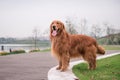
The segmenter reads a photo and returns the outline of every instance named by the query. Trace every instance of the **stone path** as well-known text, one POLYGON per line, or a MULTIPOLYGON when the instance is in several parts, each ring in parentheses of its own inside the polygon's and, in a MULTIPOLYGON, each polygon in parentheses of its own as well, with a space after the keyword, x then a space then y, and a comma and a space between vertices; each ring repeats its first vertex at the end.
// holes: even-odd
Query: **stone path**
MULTIPOLYGON (((50 69, 51 68, 57 65, 57 60, 51 56, 50 52, 47 52, 43 53, 32 53, 22 54, 10 55, 4 56, 0 56, 0 80, 48 80, 47 78, 47 74, 50 69)), ((111 53, 118 52, 120 51, 107 51, 107 55, 109 52, 109 54, 111 53)))

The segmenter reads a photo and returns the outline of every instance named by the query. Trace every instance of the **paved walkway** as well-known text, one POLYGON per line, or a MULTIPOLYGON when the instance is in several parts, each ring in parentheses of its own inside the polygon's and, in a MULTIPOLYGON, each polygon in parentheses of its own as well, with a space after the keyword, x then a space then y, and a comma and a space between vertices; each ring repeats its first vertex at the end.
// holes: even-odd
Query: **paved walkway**
POLYGON ((56 65, 57 65, 57 61, 50 55, 50 52, 46 52, 48 53, 38 53, 22 54, 10 55, 4 56, 0 56, 0 80, 47 80, 47 74, 50 68, 56 65))
MULTIPOLYGON (((0 56, 0 80, 48 80, 47 78, 47 74, 50 69, 51 68, 57 65, 57 60, 51 56, 50 52, 45 52, 47 53, 38 53, 22 54, 10 55, 4 56, 0 56)), ((109 53, 118 52, 120 51, 107 51, 107 55, 109 53)))
MULTIPOLYGON (((78 60, 80 61, 75 61, 71 62, 68 68, 65 72, 60 72, 62 71, 56 70, 56 68, 57 66, 54 67, 49 70, 48 75, 48 80, 79 80, 74 74, 72 71, 72 67, 77 64, 84 62, 86 61, 83 60, 78 60)), ((98 55, 97 60, 100 59, 101 59, 112 56, 120 54, 120 52, 115 52, 117 53, 112 53, 107 55, 99 56, 98 55)))

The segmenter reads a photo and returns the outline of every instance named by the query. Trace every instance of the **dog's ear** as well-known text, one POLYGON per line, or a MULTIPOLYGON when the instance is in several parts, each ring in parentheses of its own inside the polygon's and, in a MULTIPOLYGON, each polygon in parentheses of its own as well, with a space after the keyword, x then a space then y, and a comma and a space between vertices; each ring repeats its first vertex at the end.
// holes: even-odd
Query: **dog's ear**
POLYGON ((52 22, 50 25, 50 36, 49 34, 51 41, 52 39, 52 22))
POLYGON ((63 23, 62 24, 64 30, 65 28, 65 27, 63 23))

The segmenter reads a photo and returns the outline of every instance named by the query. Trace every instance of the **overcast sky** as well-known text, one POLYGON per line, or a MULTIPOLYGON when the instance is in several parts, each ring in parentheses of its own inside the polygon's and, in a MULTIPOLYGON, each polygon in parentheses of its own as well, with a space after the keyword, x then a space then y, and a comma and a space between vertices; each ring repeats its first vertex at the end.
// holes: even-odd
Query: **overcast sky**
POLYGON ((88 23, 92 24, 99 23, 107 22, 113 25, 115 25, 116 28, 120 28, 120 0, 0 0, 0 37, 28 37, 32 35, 32 32, 34 28, 36 28, 40 31, 42 32, 47 29, 49 29, 49 26, 52 21, 57 19, 62 21, 65 22, 65 20, 67 17, 71 17, 75 18, 76 17, 80 19, 85 18, 87 19, 88 23))

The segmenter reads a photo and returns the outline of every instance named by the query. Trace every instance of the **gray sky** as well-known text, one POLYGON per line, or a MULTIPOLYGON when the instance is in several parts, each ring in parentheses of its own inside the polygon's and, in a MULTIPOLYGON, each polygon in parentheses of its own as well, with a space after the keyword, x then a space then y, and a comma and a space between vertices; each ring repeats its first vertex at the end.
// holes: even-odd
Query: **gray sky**
POLYGON ((65 22, 65 20, 68 16, 72 17, 76 17, 80 19, 85 18, 86 18, 89 24, 93 24, 107 22, 113 25, 115 25, 116 28, 120 28, 120 0, 0 0, 0 37, 28 37, 32 35, 32 32, 35 27, 42 33, 44 30, 48 29, 50 24, 52 21, 57 19, 62 21, 65 22))

